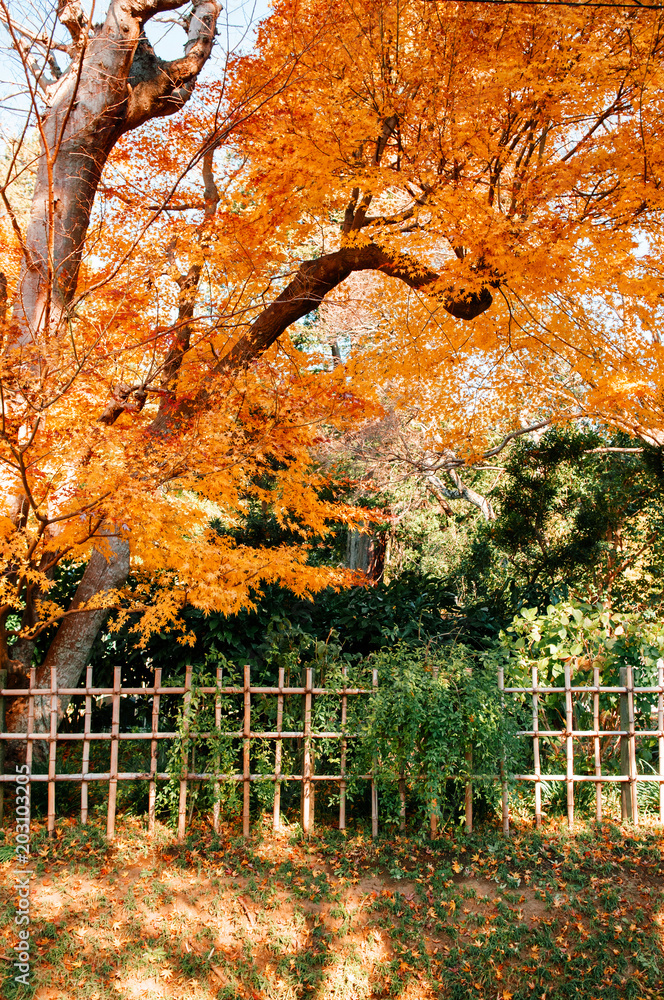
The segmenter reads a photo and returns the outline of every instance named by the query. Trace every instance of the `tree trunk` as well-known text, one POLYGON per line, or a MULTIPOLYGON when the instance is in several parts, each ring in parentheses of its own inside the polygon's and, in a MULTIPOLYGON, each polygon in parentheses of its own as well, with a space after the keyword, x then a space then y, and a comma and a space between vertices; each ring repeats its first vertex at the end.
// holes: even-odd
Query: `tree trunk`
MULTIPOLYGON (((75 688, 87 663, 93 643, 108 614, 105 608, 76 612, 76 609, 90 602, 96 596, 124 586, 129 570, 129 543, 122 536, 109 536, 105 539, 106 555, 96 548, 89 561, 66 617, 60 625, 43 662, 36 670, 36 684, 38 688, 50 688, 51 666, 56 665, 58 686, 75 688)), ((23 696, 10 699, 6 714, 8 731, 25 731, 29 700, 23 696)), ((45 731, 49 724, 50 700, 47 696, 34 698, 35 708, 34 732, 45 731)), ((66 696, 60 699, 59 712, 61 717, 70 699, 66 696)), ((34 752, 45 749, 38 741, 34 752)))
POLYGON ((84 240, 101 175, 112 149, 120 136, 149 120, 178 111, 192 93, 194 83, 211 51, 219 6, 215 0, 195 0, 184 58, 167 63, 157 58, 144 33, 144 23, 158 11, 185 6, 180 2, 152 0, 127 4, 112 0, 104 23, 88 37, 87 25, 72 32, 78 52, 65 74, 49 86, 48 105, 39 122, 41 150, 12 323, 20 344, 62 334, 68 311, 75 294, 84 240))
MULTIPOLYGON (((72 36, 71 63, 65 72, 47 86, 46 108, 36 108, 41 148, 29 223, 22 243, 23 259, 12 313, 8 353, 32 344, 41 365, 48 369, 58 352, 58 340, 66 334, 70 308, 74 305, 83 247, 100 178, 114 145, 123 134, 156 117, 172 114, 186 103, 211 52, 220 5, 216 0, 194 0, 183 58, 165 62, 156 56, 144 33, 144 24, 157 13, 186 6, 181 0, 110 0, 103 24, 92 26, 76 0, 60 0, 57 15, 72 36)), ((74 688, 88 659, 94 641, 108 611, 84 606, 96 596, 125 585, 129 569, 129 542, 102 524, 96 533, 105 536, 103 544, 94 550, 72 603, 37 673, 37 686, 49 686, 51 665, 56 665, 58 685, 74 688)), ((25 728, 28 699, 12 699, 6 714, 9 731, 25 728)), ((18 672, 29 666, 34 647, 30 640, 19 640, 15 648, 20 660, 12 661, 18 672)), ((18 488, 12 504, 17 528, 25 515, 27 501, 18 488)), ((47 706, 38 698, 35 705, 35 729, 47 726, 47 706)), ((17 51, 21 54, 21 32, 9 25, 17 51)), ((47 57, 52 59, 53 52, 43 43, 47 57)))
POLYGON ((362 571, 372 583, 376 583, 382 579, 385 566, 386 544, 387 537, 385 532, 376 533, 356 530, 348 530, 346 553, 346 565, 349 569, 362 571))

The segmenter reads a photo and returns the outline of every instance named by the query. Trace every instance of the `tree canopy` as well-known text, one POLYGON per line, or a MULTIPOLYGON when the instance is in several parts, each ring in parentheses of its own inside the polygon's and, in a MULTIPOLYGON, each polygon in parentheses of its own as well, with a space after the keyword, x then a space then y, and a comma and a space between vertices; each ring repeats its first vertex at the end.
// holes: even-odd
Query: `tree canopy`
POLYGON ((349 579, 342 569, 312 564, 309 546, 338 523, 354 524, 363 513, 340 501, 323 454, 340 436, 360 433, 390 413, 407 414, 419 427, 421 453, 405 455, 426 477, 460 476, 464 465, 493 457, 525 430, 567 420, 601 421, 658 448, 662 441, 661 361, 663 12, 639 8, 379 0, 358 6, 342 0, 278 1, 261 24, 251 53, 223 53, 214 43, 220 11, 216 0, 195 0, 190 14, 179 0, 111 0, 95 24, 79 3, 60 0, 37 22, 0 3, 6 37, 26 75, 25 123, 5 157, 2 268, 7 289, 1 365, 2 556, 1 661, 29 664, 37 634, 58 626, 39 669, 74 683, 109 607, 134 623, 138 639, 177 624, 183 606, 231 613, 251 601, 251 589, 276 581, 303 595, 349 579), (230 529, 257 503, 301 544, 243 545, 230 529), (182 56, 164 60, 149 41, 145 26, 170 10, 186 34, 182 56), (52 573, 65 560, 88 564, 71 605, 55 598, 52 573), (28 226, 12 200, 29 170, 35 174, 28 226))

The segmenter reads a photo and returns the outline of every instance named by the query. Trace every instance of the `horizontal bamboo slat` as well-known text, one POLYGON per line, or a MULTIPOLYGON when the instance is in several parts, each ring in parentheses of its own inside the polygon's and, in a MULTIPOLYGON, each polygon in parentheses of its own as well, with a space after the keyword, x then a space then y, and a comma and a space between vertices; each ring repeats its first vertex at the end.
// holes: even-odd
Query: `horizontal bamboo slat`
MULTIPOLYGON (((253 782, 263 781, 272 782, 281 782, 288 781, 301 782, 305 777, 301 774, 251 774, 246 779, 244 774, 231 773, 219 774, 212 772, 183 772, 181 780, 194 781, 205 781, 209 780, 242 782, 246 780, 253 782)), ((111 772, 92 772, 66 773, 55 773, 53 780, 77 782, 104 781, 108 782, 111 778, 111 772)), ((174 776, 168 772, 145 772, 119 772, 112 776, 118 780, 142 780, 149 781, 154 779, 167 781, 174 776)), ((339 782, 348 779, 348 775, 320 775, 312 774, 307 780, 318 782, 339 782)), ((51 780, 48 774, 33 773, 30 778, 31 782, 47 782, 51 780)), ((16 775, 0 775, 0 782, 15 783, 16 775)), ((371 774, 356 775, 359 780, 371 780, 371 774)), ((652 780, 659 780, 655 776, 652 780)))
MULTIPOLYGON (((162 686, 155 687, 128 687, 120 689, 120 695, 125 696, 183 695, 187 692, 185 687, 162 686)), ((103 696, 112 697, 115 693, 113 688, 103 687, 78 687, 74 688, 58 687, 58 696, 103 696)), ((310 690, 311 695, 339 697, 343 695, 367 695, 372 693, 372 689, 358 688, 314 688, 310 690)), ((258 687, 250 686, 249 694, 296 695, 304 695, 308 690, 304 687, 258 687)), ((51 687, 47 688, 0 688, 0 696, 23 697, 31 696, 36 697, 51 695, 51 687)), ((225 688, 209 687, 201 687, 196 689, 199 694, 244 695, 245 687, 230 687, 225 688)))

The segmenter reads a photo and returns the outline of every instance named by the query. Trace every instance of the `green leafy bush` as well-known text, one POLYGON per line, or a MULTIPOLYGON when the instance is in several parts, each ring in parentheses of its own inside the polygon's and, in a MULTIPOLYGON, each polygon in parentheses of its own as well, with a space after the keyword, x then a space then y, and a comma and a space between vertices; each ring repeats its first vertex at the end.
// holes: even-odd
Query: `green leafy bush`
MULTIPOLYGON (((495 667, 503 666, 507 686, 530 686, 533 666, 537 668, 538 685, 545 687, 563 687, 566 664, 570 669, 575 687, 593 685, 595 667, 599 669, 601 686, 622 687, 621 668, 631 664, 635 687, 647 687, 657 684, 658 661, 664 654, 664 625, 652 611, 624 612, 599 604, 568 601, 549 605, 544 612, 535 607, 523 609, 500 635, 489 658, 495 667)), ((539 728, 547 730, 565 729, 566 713, 565 696, 562 691, 540 696, 539 728)), ((542 773, 564 772, 564 743, 558 738, 541 738, 542 773)), ((593 695, 575 691, 573 698, 573 729, 588 732, 593 729, 593 695)), ((615 693, 602 693, 599 698, 600 729, 620 729, 620 697, 615 693)), ((592 738, 574 738, 575 772, 594 774, 594 747, 592 738)), ((620 743, 611 737, 601 737, 602 771, 607 774, 619 773, 620 743)), ((636 693, 634 697, 636 730, 650 730, 653 695, 636 693)), ((637 739, 637 760, 642 771, 657 752, 656 738, 637 739)), ((524 712, 532 711, 530 695, 524 695, 521 702, 524 712)), ((559 803, 563 792, 558 789, 551 792, 551 804, 559 803)), ((576 788, 575 797, 582 803, 587 793, 576 788)))
POLYGON ((373 768, 381 792, 381 816, 395 821, 403 816, 405 802, 421 824, 430 814, 449 822, 458 815, 464 782, 473 776, 476 793, 493 798, 496 793, 495 777, 501 773, 501 763, 508 757, 514 766, 521 748, 516 736, 517 719, 505 713, 493 670, 486 668, 485 657, 466 646, 457 644, 432 649, 399 644, 371 656, 370 663, 378 672, 378 687, 368 706, 362 740, 364 768, 373 768))

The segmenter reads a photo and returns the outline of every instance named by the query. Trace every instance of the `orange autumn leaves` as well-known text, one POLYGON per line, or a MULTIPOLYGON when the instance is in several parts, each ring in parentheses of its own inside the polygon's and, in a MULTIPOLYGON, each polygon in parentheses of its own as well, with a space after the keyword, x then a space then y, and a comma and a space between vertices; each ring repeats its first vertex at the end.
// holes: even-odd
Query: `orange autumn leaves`
POLYGON ((656 386, 661 380, 661 352, 656 331, 661 320, 662 26, 660 14, 617 10, 497 8, 480 4, 414 2, 401 4, 279 3, 262 32, 260 58, 237 67, 237 79, 246 85, 247 71, 267 79, 289 51, 299 53, 291 84, 242 131, 241 149, 247 155, 245 184, 269 188, 270 220, 324 235, 319 244, 329 248, 338 240, 329 221, 340 223, 356 189, 358 206, 366 202, 366 216, 345 241, 371 240, 437 269, 457 292, 492 284, 495 305, 467 328, 391 281, 375 290, 381 305, 389 294, 391 331, 367 351, 388 377, 416 385, 452 426, 449 443, 468 430, 484 444, 497 423, 553 406, 558 412, 614 420, 634 431, 656 428, 662 417, 656 386), (413 346, 405 355, 402 346, 405 330, 413 346))
MULTIPOLYGON (((102 525, 111 524, 130 538, 135 585, 120 603, 144 636, 174 623, 184 602, 229 613, 251 600, 251 588, 276 580, 302 594, 344 580, 344 571, 311 566, 307 544, 357 515, 348 507, 321 498, 328 480, 315 460, 325 442, 354 431, 387 408, 410 409, 431 432, 431 447, 474 459, 504 433, 541 417, 600 419, 659 443, 662 425, 661 282, 664 271, 661 224, 664 160, 661 11, 506 7, 411 0, 367 3, 281 0, 259 31, 256 53, 232 60, 228 78, 210 80, 178 117, 153 122, 119 142, 106 169, 88 236, 76 304, 65 336, 45 350, 6 353, 1 374, 7 423, 1 445, 7 498, 20 481, 31 501, 26 524, 4 520, 7 606, 19 610, 28 580, 36 587, 35 626, 59 614, 49 600, 53 563, 86 559, 102 525), (305 263, 341 248, 375 244, 407 261, 413 275, 432 267, 441 277, 419 292, 379 271, 354 274, 330 292, 320 310, 241 371, 224 371, 222 361, 305 263), (233 534, 254 503, 262 506, 300 544, 255 548, 236 544, 233 534), (446 295, 477 294, 488 287, 494 304, 470 323, 454 319, 441 307, 446 295), (156 432, 155 418, 171 398, 184 407, 205 389, 205 402, 166 435, 156 432), (210 144, 217 201, 207 216, 201 162, 210 144), (195 269, 192 314, 182 319, 183 281, 195 269), (343 363, 335 365, 328 349, 336 332, 344 337, 343 363), (186 342, 174 377, 167 366, 186 326, 186 342), (99 423, 111 400, 121 414, 112 424, 99 423)), ((20 248, 10 239, 1 264, 11 280, 20 248)))

